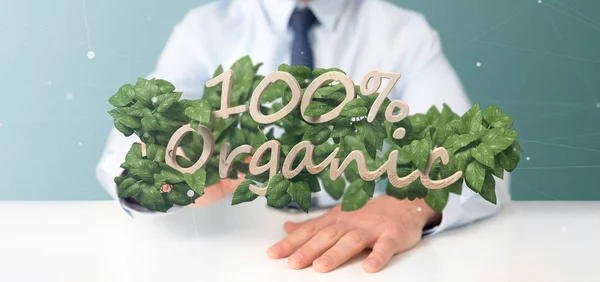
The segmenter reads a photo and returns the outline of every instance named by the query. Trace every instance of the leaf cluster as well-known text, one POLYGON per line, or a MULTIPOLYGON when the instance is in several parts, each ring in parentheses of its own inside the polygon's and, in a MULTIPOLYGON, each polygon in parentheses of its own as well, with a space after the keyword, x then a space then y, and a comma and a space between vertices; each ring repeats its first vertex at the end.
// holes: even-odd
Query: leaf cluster
MULTIPOLYGON (((147 146, 146 155, 142 156, 140 144, 132 146, 122 167, 128 171, 127 176, 114 178, 121 198, 136 198, 145 208, 164 212, 173 205, 186 206, 202 195, 205 187, 219 182, 219 153, 223 142, 229 142, 232 148, 247 143, 256 148, 268 140, 277 140, 281 143, 280 164, 285 159, 294 145, 308 139, 315 147, 313 157, 318 164, 339 147, 337 158, 343 159, 353 150, 363 151, 369 169, 374 170, 385 162, 391 150, 399 150, 398 175, 402 177, 417 169, 424 171, 431 150, 437 147, 445 147, 450 155, 450 163, 446 166, 436 161, 430 172, 430 179, 442 179, 462 170, 466 185, 490 202, 496 203, 494 176, 502 179, 504 171, 513 171, 518 163, 520 146, 516 140, 517 132, 511 129, 514 120, 493 105, 482 111, 477 104, 461 117, 444 104, 441 111, 432 106, 426 114, 414 114, 396 123, 386 122, 384 112, 390 102, 387 97, 370 124, 366 118, 378 94, 363 96, 358 85, 354 88, 358 96, 344 106, 339 116, 328 122, 320 124, 310 124, 303 119, 298 108, 279 121, 266 125, 255 122, 247 112, 224 119, 211 117, 211 112, 220 109, 222 85, 204 89, 203 98, 196 100, 184 100, 167 81, 139 79, 136 85, 125 85, 108 101, 116 108, 108 112, 113 116, 115 128, 128 137, 135 133, 147 146), (174 131, 188 123, 195 129, 199 124, 209 127, 215 138, 215 152, 206 166, 192 174, 182 174, 166 165, 164 158, 166 145, 174 131), (398 141, 391 134, 399 127, 406 128, 406 136, 398 141), (168 193, 160 189, 166 184, 173 188, 168 193), (275 137, 274 128, 282 129, 282 135, 275 137)), ((349 211, 362 207, 374 195, 375 181, 366 182, 360 178, 356 162, 351 164, 340 178, 333 180, 329 177, 329 168, 314 176, 305 170, 290 180, 279 173, 269 181, 267 173, 256 175, 249 174, 245 155, 240 155, 233 163, 229 178, 237 178, 238 172, 247 173, 246 179, 237 188, 233 196, 232 205, 250 201, 259 197, 249 189, 250 184, 268 187, 266 199, 269 206, 283 208, 294 202, 304 211, 308 213, 312 193, 320 191, 322 186, 333 199, 342 199, 342 210, 349 211)), ((230 97, 231 106, 248 104, 253 91, 265 77, 257 74, 261 64, 254 64, 247 55, 229 67, 235 72, 230 97)), ((424 199, 429 206, 438 211, 445 207, 450 193, 461 194, 463 179, 442 190, 427 190, 418 179, 407 187, 398 188, 388 185, 386 193, 400 199, 424 199)), ((316 92, 305 112, 305 116, 318 116, 329 112, 342 103, 346 95, 344 86, 334 81, 326 81, 316 92)), ((292 99, 291 91, 285 82, 279 81, 269 85, 261 98, 261 113, 272 114, 284 107, 292 99)), ((203 150, 203 141, 198 134, 187 134, 179 146, 186 157, 176 157, 180 166, 188 167, 198 160, 203 150)), ((313 79, 330 71, 344 72, 338 69, 310 69, 306 67, 281 64, 278 70, 291 74, 301 86, 303 93, 313 79)), ((294 164, 294 168, 302 160, 305 152, 301 152, 294 164)), ((265 154, 260 164, 268 162, 271 154, 265 154)), ((212 77, 222 74, 223 68, 219 67, 212 77)))

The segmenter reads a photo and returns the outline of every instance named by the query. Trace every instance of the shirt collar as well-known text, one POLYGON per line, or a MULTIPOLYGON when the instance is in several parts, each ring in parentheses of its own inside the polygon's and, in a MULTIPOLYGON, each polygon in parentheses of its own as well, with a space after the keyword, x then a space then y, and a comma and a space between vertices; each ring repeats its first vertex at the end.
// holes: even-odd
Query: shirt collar
POLYGON ((330 30, 335 30, 338 22, 351 0, 312 0, 306 3, 301 3, 296 0, 261 0, 261 5, 268 18, 269 21, 274 28, 281 31, 286 31, 288 27, 290 17, 296 7, 308 6, 319 21, 320 25, 330 30))

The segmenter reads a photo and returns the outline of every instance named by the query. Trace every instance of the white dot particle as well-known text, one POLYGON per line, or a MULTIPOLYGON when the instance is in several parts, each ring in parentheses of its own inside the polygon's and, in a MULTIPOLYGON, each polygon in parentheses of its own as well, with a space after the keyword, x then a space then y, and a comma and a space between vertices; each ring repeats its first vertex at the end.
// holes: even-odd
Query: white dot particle
POLYGON ((566 226, 562 226, 561 229, 562 231, 566 231, 567 229, 567 227, 566 226))
POLYGON ((93 59, 95 57, 95 53, 94 51, 90 51, 87 53, 87 57, 90 59, 93 59))
POLYGON ((52 81, 48 81, 47 84, 48 85, 52 85, 52 81))
POLYGON ((78 146, 82 146, 83 143, 82 142, 78 142, 78 146))
POLYGON ((482 63, 481 65, 481 62, 477 62, 476 65, 477 67, 481 67, 482 63))
POLYGON ((304 55, 304 51, 301 51, 300 54, 303 55, 304 55))
POLYGON ((596 103, 596 107, 599 108, 600 108, 600 102, 598 103, 596 103))
POLYGON ((74 97, 73 93, 69 92, 67 94, 66 92, 65 99, 68 100, 73 100, 74 98, 74 97))
POLYGON ((157 101, 157 97, 152 97, 151 99, 152 103, 156 103, 157 101))
POLYGON ((530 161, 530 157, 529 156, 525 158, 527 159, 525 160, 530 161))
POLYGON ((420 208, 419 206, 417 209, 418 212, 421 212, 422 210, 421 206, 420 208))
POLYGON ((193 197, 194 195, 194 191, 192 190, 188 190, 187 193, 188 198, 189 197, 193 197))
POLYGON ((538 0, 538 3, 542 3, 542 0, 538 0))
POLYGON ((305 79, 304 82, 307 83, 311 81, 309 79, 305 79))
POLYGON ((1 123, 0 121, 0 127, 4 126, 3 125, 2 121, 1 123))

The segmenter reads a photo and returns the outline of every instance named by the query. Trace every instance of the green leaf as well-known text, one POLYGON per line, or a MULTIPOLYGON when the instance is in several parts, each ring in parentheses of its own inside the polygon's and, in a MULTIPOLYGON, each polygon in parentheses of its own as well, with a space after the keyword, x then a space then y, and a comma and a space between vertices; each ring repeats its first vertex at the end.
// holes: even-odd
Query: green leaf
POLYGON ((244 202, 248 202, 252 201, 258 197, 258 195, 253 192, 249 189, 249 185, 254 183, 253 182, 252 180, 244 180, 237 188, 234 193, 232 197, 232 201, 231 203, 232 205, 236 205, 244 202))
POLYGON ((335 200, 339 200, 342 196, 344 192, 346 184, 343 178, 339 176, 336 180, 332 180, 330 177, 330 170, 326 168, 321 175, 321 179, 323 183, 323 187, 328 194, 335 200))
POLYGON ((447 138, 446 142, 442 146, 447 149, 450 152, 455 152, 463 148, 480 139, 477 135, 469 134, 465 134, 461 135, 453 135, 447 138))
POLYGON ((154 174, 160 171, 158 164, 152 161, 148 160, 141 160, 134 165, 133 164, 129 170, 130 173, 140 178, 146 182, 149 183, 153 183, 154 181, 154 174))
POLYGON ((304 134, 303 136, 303 140, 307 140, 311 141, 312 144, 316 146, 324 143, 329 139, 331 132, 331 131, 327 126, 319 124, 320 125, 314 125, 308 128, 304 134))
POLYGON ((509 116, 504 113, 495 105, 491 105, 484 110, 483 117, 488 123, 490 127, 497 128, 504 128, 509 129, 513 124, 513 119, 509 116))
POLYGON ((341 138, 345 136, 347 136, 354 133, 356 129, 352 126, 348 124, 344 125, 345 124, 338 124, 340 125, 335 125, 331 131, 330 137, 333 138, 341 138))
POLYGON ((182 156, 177 155, 176 157, 176 161, 180 166, 184 168, 188 168, 194 165, 194 163, 193 163, 182 156))
POLYGON ((426 115, 430 124, 432 124, 438 120, 439 120, 441 116, 440 112, 437 108, 436 106, 431 106, 429 110, 427 111, 426 115))
POLYGON ((446 189, 433 189, 428 191, 427 195, 424 199, 428 206, 432 208, 435 212, 441 213, 446 205, 448 201, 449 197, 449 191, 446 189))
POLYGON ((138 182, 135 178, 131 177, 128 177, 119 184, 117 188, 117 193, 119 198, 123 199, 132 198, 136 197, 139 193, 142 187, 138 184, 142 182, 140 181, 138 182))
POLYGON ((321 186, 316 175, 308 174, 304 176, 304 177, 309 186, 311 192, 313 193, 318 192, 321 190, 321 186))
POLYGON ((210 106, 206 100, 199 100, 198 102, 191 106, 185 109, 185 113, 190 119, 195 120, 202 122, 203 124, 207 124, 210 120, 211 111, 211 107, 210 106))
POLYGON ((161 79, 157 79, 156 78, 155 83, 158 88, 159 93, 164 94, 173 92, 175 90, 175 86, 169 82, 165 80, 161 79))
POLYGON ((288 72, 296 78, 299 82, 303 81, 311 76, 312 72, 311 69, 305 66, 301 65, 296 65, 298 66, 291 66, 288 70, 288 72))
POLYGON ((259 147, 266 142, 267 142, 267 138, 262 130, 259 130, 250 143, 251 146, 255 148, 257 148, 259 147))
POLYGON ((494 169, 495 167, 495 162, 494 155, 488 147, 484 144, 481 144, 471 150, 471 155, 480 163, 490 168, 490 169, 494 169))
POLYGON ((151 114, 149 115, 147 115, 141 119, 141 124, 144 130, 147 131, 158 131, 162 129, 155 116, 151 114))
POLYGON ((486 131, 482 138, 482 142, 488 146, 491 152, 495 155, 501 152, 513 144, 516 139, 518 133, 513 130, 502 128, 494 128, 486 131))
MULTIPOLYGON (((418 179, 413 182, 407 186, 402 188, 395 188, 392 184, 388 182, 386 190, 387 194, 400 200, 407 199, 407 198, 412 201, 418 198, 424 198, 428 193, 428 189, 422 185, 419 179, 418 179)), ((398 169, 398 175, 402 177, 407 175, 413 170, 407 169, 398 169)))
POLYGON ((345 86, 343 84, 339 83, 339 84, 328 86, 321 86, 315 93, 313 97, 314 98, 325 98, 332 94, 338 92, 343 91, 345 90, 345 86))
POLYGON ((290 181, 284 178, 282 174, 276 174, 269 182, 267 192, 266 191, 267 204, 272 207, 277 208, 282 208, 287 207, 291 203, 292 199, 286 190, 292 185, 290 181))
POLYGON ((209 167, 205 170, 207 170, 207 175, 205 185, 205 187, 208 187, 214 185, 220 181, 221 179, 219 175, 218 168, 214 169, 210 167, 209 167))
POLYGON ((481 124, 473 124, 469 130, 469 133, 475 135, 479 137, 483 136, 486 132, 486 127, 481 124))
POLYGON ((447 104, 443 104, 443 108, 440 115, 440 123, 442 124, 446 124, 453 120, 458 119, 458 115, 455 114, 450 108, 447 104))
POLYGON ((255 132, 259 126, 259 122, 258 124, 250 115, 249 112, 247 112, 242 114, 240 120, 241 128, 247 129, 253 131, 251 132, 255 132))
POLYGON ((292 201, 292 199, 290 195, 286 193, 284 194, 267 194, 266 197, 268 206, 279 209, 281 209, 289 206, 292 201))
POLYGON ((116 117, 116 121, 130 128, 137 129, 141 127, 142 127, 142 123, 141 123, 139 118, 127 115, 120 115, 117 119, 116 117))
POLYGON ((163 193, 163 197, 166 201, 179 206, 186 206, 193 203, 194 198, 187 195, 187 192, 191 189, 188 185, 184 183, 178 183, 180 184, 173 185, 171 190, 169 192, 163 193))
POLYGON ((411 161, 415 164, 417 168, 423 172, 425 171, 429 157, 430 152, 432 147, 430 142, 427 140, 414 140, 408 148, 408 153, 409 151, 411 161))
POLYGON ((178 129, 185 124, 185 123, 178 121, 169 119, 159 113, 156 113, 152 115, 156 120, 160 128, 165 131, 171 133, 170 135, 172 136, 172 132, 173 133, 178 129))
POLYGON ((310 207, 311 193, 310 188, 307 182, 302 180, 300 181, 291 181, 290 185, 287 191, 293 201, 297 203, 302 210, 307 213, 310 207))
POLYGON ((466 150, 464 151, 458 152, 451 156, 450 162, 451 162, 453 168, 457 170, 464 171, 473 158, 471 154, 471 150, 466 150))
POLYGON ((368 182, 364 182, 363 187, 363 191, 371 198, 373 197, 375 190, 375 181, 366 181, 368 182))
POLYGON ((231 95, 232 106, 239 105, 240 98, 244 98, 248 96, 251 88, 252 87, 255 74, 255 70, 251 60, 249 56, 244 56, 233 64, 231 68, 234 72, 234 76, 232 84, 231 95))
POLYGON ((261 99, 261 102, 272 102, 278 98, 283 97, 284 93, 285 93, 286 89, 290 89, 286 82, 282 81, 277 81, 270 84, 269 85, 265 90, 261 99))
POLYGON ((162 195, 160 191, 156 188, 149 184, 141 183, 141 190, 139 194, 139 201, 142 206, 148 209, 154 211, 158 211, 165 212, 171 207, 166 204, 162 195))
POLYGON ((370 198, 368 194, 364 190, 363 186, 364 188, 365 182, 361 179, 352 182, 343 196, 341 207, 341 211, 351 211, 358 210, 366 204, 370 198))
POLYGON ((149 144, 146 146, 146 150, 147 158, 153 161, 158 162, 162 162, 165 160, 166 148, 159 145, 153 144, 149 144))
POLYGON ((467 128, 472 128, 473 125, 482 124, 482 115, 481 110, 479 104, 476 104, 469 110, 460 118, 461 122, 467 126, 467 128))
POLYGON ((146 107, 152 107, 153 101, 152 103, 152 98, 158 95, 158 88, 155 84, 150 82, 151 81, 147 81, 146 85, 137 85, 136 83, 135 90, 135 99, 146 107))
POLYGON ((133 143, 127 153, 125 159, 126 162, 131 162, 142 159, 142 152, 141 148, 142 148, 140 143, 133 143))
POLYGON ((493 176, 489 173, 486 173, 485 179, 480 195, 486 200, 491 203, 496 204, 497 204, 497 199, 495 191, 495 180, 493 176))
POLYGON ((496 161, 494 170, 492 172, 493 175, 501 179, 504 179, 504 169, 498 161, 497 163, 496 161))
POLYGON ((175 103, 181 98, 182 93, 166 93, 168 94, 163 94, 156 97, 156 103, 153 104, 156 106, 156 110, 161 113, 166 111, 175 103))
POLYGON ((500 153, 496 156, 497 160, 496 160, 506 171, 511 172, 516 168, 519 162, 520 158, 519 151, 518 153, 517 149, 511 146, 505 150, 500 153))
MULTIPOLYGON (((430 124, 426 115, 422 114, 414 114, 416 115, 408 116, 406 119, 410 122, 410 131, 412 131, 416 134, 420 134, 425 131, 430 124)), ((408 132, 409 128, 405 127, 408 132)))
POLYGON ((521 146, 519 142, 515 140, 515 141, 512 146, 518 150, 520 152, 524 152, 524 150, 521 146))
POLYGON ((341 112, 340 113, 341 116, 348 117, 358 117, 365 116, 367 115, 369 110, 368 110, 366 102, 362 99, 354 99, 345 104, 341 112))
POLYGON ((269 194, 274 195, 280 195, 287 194, 287 191, 291 184, 291 182, 287 179, 280 173, 279 173, 272 177, 268 184, 268 188, 266 194, 267 197, 269 194))
POLYGON ((236 148, 246 143, 245 137, 242 130, 239 128, 231 128, 230 131, 231 129, 230 141, 232 148, 236 148))
POLYGON ((312 117, 317 117, 329 112, 334 109, 334 107, 329 105, 326 103, 316 100, 312 100, 307 107, 304 113, 304 115, 312 117))
POLYGON ((449 191, 449 192, 454 194, 461 195, 462 193, 463 181, 463 177, 456 182, 452 184, 445 188, 449 191))
POLYGON ((187 173, 183 175, 185 181, 190 187, 193 191, 200 195, 203 195, 204 193, 205 184, 206 180, 206 170, 202 168, 201 168, 197 170, 192 174, 187 173))
POLYGON ((124 134, 124 136, 128 137, 132 135, 135 131, 135 129, 131 128, 130 128, 115 120, 114 123, 115 128, 120 132, 124 134))
POLYGON ((402 165, 402 166, 407 165, 411 163, 411 158, 412 154, 411 151, 411 147, 410 145, 406 145, 400 148, 395 147, 398 151, 398 155, 397 164, 402 165))
POLYGON ((485 178, 485 170, 484 166, 477 161, 472 161, 467 167, 465 171, 465 178, 470 187, 476 192, 481 192, 485 178))
POLYGON ((126 84, 121 87, 116 94, 115 94, 109 98, 109 103, 114 106, 117 107, 122 107, 126 106, 133 101, 133 99, 135 95, 134 87, 132 85, 126 84))
POLYGON ((159 166, 161 168, 161 172, 159 173, 161 176, 166 182, 166 183, 173 184, 179 183, 185 181, 184 176, 182 173, 171 167, 165 163, 160 163, 159 166))

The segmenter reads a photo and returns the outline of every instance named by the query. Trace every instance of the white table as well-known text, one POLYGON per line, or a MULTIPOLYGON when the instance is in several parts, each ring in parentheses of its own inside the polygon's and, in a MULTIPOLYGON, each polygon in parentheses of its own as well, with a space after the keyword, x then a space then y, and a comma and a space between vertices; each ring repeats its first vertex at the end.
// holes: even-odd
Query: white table
POLYGON ((0 281, 128 281, 398 281, 587 281, 600 281, 600 202, 514 202, 496 217, 456 230, 446 232, 427 238, 415 248, 406 253, 396 256, 384 270, 376 274, 365 273, 362 269, 363 254, 337 270, 326 274, 318 274, 311 268, 300 270, 289 270, 286 260, 270 260, 266 254, 266 248, 284 236, 282 225, 286 219, 297 220, 317 215, 291 214, 265 207, 262 199, 232 207, 225 203, 202 209, 186 209, 172 216, 130 218, 113 202, 0 202, 0 281), (192 220, 195 211, 196 231, 192 220))

